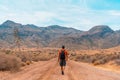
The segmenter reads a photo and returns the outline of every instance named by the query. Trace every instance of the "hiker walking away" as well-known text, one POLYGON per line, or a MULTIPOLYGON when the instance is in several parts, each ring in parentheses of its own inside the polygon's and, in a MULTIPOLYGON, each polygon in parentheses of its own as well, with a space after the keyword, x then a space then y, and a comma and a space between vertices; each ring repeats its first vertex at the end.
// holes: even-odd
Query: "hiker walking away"
POLYGON ((65 65, 66 67, 66 62, 68 59, 68 53, 66 49, 65 51, 65 46, 62 46, 62 48, 58 53, 58 61, 61 67, 61 71, 62 75, 64 75, 65 65))

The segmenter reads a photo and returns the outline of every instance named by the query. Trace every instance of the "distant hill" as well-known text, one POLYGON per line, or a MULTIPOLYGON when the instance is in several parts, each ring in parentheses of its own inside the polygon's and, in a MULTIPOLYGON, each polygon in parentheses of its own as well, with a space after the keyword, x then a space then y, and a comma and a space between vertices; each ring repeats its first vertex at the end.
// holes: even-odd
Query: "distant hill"
POLYGON ((19 32, 19 36, 20 36, 22 40, 21 41, 21 45, 25 47, 35 47, 39 45, 37 44, 38 42, 40 47, 44 47, 48 46, 49 43, 55 39, 58 38, 65 36, 68 36, 79 35, 82 31, 71 28, 68 28, 56 25, 52 25, 47 27, 42 27, 36 26, 32 24, 22 25, 23 24, 13 22, 13 21, 8 20, 6 21, 2 24, 0 26, 0 43, 3 44, 4 42, 4 45, 0 45, 0 47, 15 47, 15 44, 13 44, 14 42, 14 36, 13 31, 14 33, 14 28, 18 28, 19 32), (38 41, 36 44, 36 40, 38 41))
POLYGON ((53 25, 46 27, 40 27, 33 24, 31 24, 23 25, 19 23, 15 23, 14 21, 8 20, 1 24, 0 27, 0 47, 6 48, 13 48, 15 47, 14 40, 14 28, 18 28, 19 32, 19 35, 21 39, 21 46, 26 47, 38 47, 36 46, 43 47, 61 47, 61 45, 64 45, 68 47, 68 48, 79 49, 89 49, 104 48, 108 48, 120 45, 120 31, 114 31, 106 25, 99 25, 92 28, 88 31, 83 31, 72 28, 69 28, 57 25, 53 25))
POLYGON ((72 36, 73 37, 67 37, 59 38, 49 44, 49 46, 57 47, 61 45, 62 44, 64 44, 68 47, 75 49, 93 49, 104 48, 108 48, 120 45, 120 39, 119 41, 120 37, 120 31, 113 31, 112 29, 105 25, 100 25, 96 26, 92 28, 88 31, 85 31, 81 33, 82 34, 76 37, 72 36))

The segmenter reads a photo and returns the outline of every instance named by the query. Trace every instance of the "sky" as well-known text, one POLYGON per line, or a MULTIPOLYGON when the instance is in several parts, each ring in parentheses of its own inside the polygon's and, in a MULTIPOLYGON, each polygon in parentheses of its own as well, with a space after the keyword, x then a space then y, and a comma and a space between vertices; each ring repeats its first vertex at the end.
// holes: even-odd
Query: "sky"
POLYGON ((11 20, 18 23, 25 24, 33 24, 42 27, 52 25, 57 25, 69 27, 75 28, 81 30, 88 30, 94 26, 99 25, 107 25, 114 30, 120 30, 120 0, 0 0, 0 24, 1 24, 7 20, 11 20))

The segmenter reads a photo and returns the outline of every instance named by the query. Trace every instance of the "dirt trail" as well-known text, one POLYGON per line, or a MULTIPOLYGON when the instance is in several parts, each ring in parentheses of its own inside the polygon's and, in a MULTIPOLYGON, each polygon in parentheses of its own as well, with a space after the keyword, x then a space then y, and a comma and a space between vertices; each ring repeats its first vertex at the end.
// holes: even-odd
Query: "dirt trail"
POLYGON ((0 73, 0 80, 120 80, 120 73, 117 73, 109 71, 102 70, 98 68, 96 68, 87 64, 75 62, 76 61, 68 61, 65 71, 65 76, 61 75, 59 64, 57 63, 55 59, 48 61, 43 61, 32 64, 29 66, 27 66, 21 69, 21 71, 15 73, 1 72, 0 73))

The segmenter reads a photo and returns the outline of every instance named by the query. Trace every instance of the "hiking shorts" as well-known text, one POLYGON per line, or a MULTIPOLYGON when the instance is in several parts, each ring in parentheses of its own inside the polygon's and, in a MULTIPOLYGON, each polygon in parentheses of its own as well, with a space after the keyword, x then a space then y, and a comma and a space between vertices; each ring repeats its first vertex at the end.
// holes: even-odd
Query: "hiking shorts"
POLYGON ((60 66, 66 66, 66 60, 60 60, 60 66))

